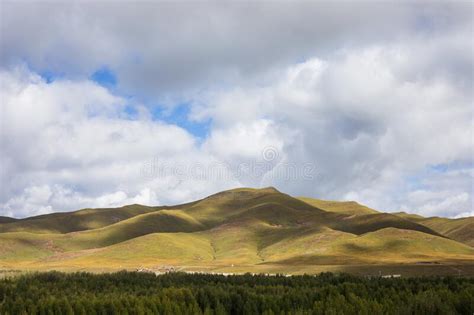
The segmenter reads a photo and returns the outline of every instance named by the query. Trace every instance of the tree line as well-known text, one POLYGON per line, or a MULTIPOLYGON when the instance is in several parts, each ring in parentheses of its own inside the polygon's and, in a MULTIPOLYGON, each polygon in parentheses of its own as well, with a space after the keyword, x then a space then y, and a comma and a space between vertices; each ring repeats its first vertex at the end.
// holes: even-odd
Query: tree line
POLYGON ((474 278, 437 277, 384 279, 359 277, 347 274, 337 274, 325 273, 315 276, 308 275, 287 277, 280 275, 275 276, 253 275, 249 274, 229 276, 206 274, 171 273, 157 276, 151 273, 123 272, 109 274, 67 273, 54 272, 26 274, 0 280, 0 314, 42 314, 46 315, 65 314, 203 314, 209 315, 238 314, 425 314, 474 314, 474 278))

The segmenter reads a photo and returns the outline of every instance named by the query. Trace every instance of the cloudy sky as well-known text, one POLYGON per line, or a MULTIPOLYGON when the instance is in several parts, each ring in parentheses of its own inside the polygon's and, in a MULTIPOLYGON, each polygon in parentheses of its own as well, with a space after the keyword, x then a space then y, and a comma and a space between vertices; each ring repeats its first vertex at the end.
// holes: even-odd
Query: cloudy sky
POLYGON ((19 217, 90 207, 117 206, 134 203, 153 205, 174 204, 197 199, 224 189, 245 186, 257 187, 274 186, 283 192, 326 199, 355 200, 377 209, 454 217, 473 215, 473 4, 468 2, 388 1, 358 2, 160 2, 34 2, 1 0, 0 5, 0 94, 1 98, 0 137, 0 215, 19 217))

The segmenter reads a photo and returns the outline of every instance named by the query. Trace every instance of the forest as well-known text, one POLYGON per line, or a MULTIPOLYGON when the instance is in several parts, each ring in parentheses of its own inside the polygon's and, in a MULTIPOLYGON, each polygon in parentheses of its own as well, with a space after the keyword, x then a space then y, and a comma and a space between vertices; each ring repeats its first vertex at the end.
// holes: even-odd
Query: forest
POLYGON ((161 275, 150 273, 120 271, 122 272, 105 274, 51 272, 26 274, 0 279, 0 314, 167 314, 350 314, 474 314, 474 278, 444 277, 402 278, 361 277, 347 274, 323 273, 317 276, 305 275, 288 277, 283 275, 270 276, 249 274, 228 276, 213 274, 201 274, 169 273, 161 275))

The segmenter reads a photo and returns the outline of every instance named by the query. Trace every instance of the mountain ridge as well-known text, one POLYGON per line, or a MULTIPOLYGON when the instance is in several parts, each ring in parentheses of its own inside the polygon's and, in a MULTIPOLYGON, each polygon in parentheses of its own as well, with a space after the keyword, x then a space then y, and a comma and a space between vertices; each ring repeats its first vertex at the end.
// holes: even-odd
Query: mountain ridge
POLYGON ((455 221, 448 219, 434 221, 429 218, 399 214, 382 213, 354 202, 327 201, 302 197, 295 198, 269 187, 264 189, 240 188, 220 192, 199 200, 181 205, 152 207, 140 205, 131 205, 117 208, 85 209, 73 212, 63 212, 0 223, 0 268, 18 267, 25 268, 88 270, 104 266, 115 269, 143 266, 175 265, 185 269, 202 270, 271 270, 314 270, 323 266, 339 266, 385 264, 391 263, 416 265, 420 263, 474 265, 474 250, 470 231, 471 220, 455 221))

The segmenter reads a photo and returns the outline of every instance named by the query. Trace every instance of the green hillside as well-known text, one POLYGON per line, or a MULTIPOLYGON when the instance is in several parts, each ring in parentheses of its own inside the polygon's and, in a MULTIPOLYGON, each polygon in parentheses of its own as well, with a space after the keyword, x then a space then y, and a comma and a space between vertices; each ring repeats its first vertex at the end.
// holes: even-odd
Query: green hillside
POLYGON ((0 216, 0 224, 3 223, 9 223, 14 222, 18 219, 2 216, 0 216))
POLYGON ((446 266, 447 270, 459 270, 459 266, 474 265, 474 249, 471 244, 472 218, 456 220, 382 213, 353 202, 326 201, 308 198, 294 198, 273 188, 258 189, 240 188, 215 194, 198 201, 172 207, 150 207, 135 205, 112 209, 87 209, 69 213, 58 213, 0 223, 0 269, 15 269, 108 270, 145 268, 160 270, 169 265, 181 270, 240 272, 250 271, 261 272, 315 272, 360 266, 397 264, 409 268, 420 268, 426 264, 446 266))
POLYGON ((401 229, 418 231, 429 234, 440 236, 442 235, 423 225, 399 217, 388 213, 377 213, 375 214, 370 214, 345 217, 338 221, 332 222, 330 224, 333 228, 358 235, 379 230, 382 229, 391 227, 401 229))
POLYGON ((157 210, 157 208, 140 205, 130 205, 118 208, 90 209, 84 209, 73 212, 56 213, 48 214, 16 220, 7 224, 0 224, 0 233, 5 232, 17 232, 24 231, 38 233, 65 233, 84 230, 100 228, 135 216, 141 214, 151 212, 157 210))
POLYGON ((423 221, 422 220, 422 224, 429 227, 434 230, 450 238, 467 244, 474 247, 474 217, 470 217, 468 218, 451 219, 441 218, 429 218, 423 221))
POLYGON ((313 206, 326 211, 339 213, 351 215, 358 215, 373 214, 378 213, 378 211, 359 204, 354 201, 346 201, 342 202, 336 201, 330 201, 311 198, 305 197, 299 197, 297 198, 313 206))
POLYGON ((438 217, 434 217, 426 218, 416 215, 404 213, 397 213, 396 215, 418 223, 430 228, 438 233, 446 236, 452 239, 469 245, 474 247, 474 217, 461 218, 457 219, 451 219, 438 217))

